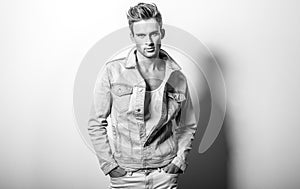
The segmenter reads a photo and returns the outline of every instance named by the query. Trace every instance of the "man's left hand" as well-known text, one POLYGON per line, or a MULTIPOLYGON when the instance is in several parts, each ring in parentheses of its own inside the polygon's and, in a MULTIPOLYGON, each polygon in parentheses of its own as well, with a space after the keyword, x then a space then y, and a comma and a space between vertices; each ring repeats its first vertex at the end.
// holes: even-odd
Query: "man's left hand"
POLYGON ((180 168, 175 165, 175 164, 172 163, 163 168, 163 170, 167 173, 174 174, 178 174, 183 172, 180 168))

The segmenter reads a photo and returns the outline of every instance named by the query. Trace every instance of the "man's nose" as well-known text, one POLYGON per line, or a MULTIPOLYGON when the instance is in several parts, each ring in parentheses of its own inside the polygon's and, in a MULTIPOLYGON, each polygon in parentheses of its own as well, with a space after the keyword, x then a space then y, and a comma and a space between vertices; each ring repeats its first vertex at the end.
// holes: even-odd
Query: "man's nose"
POLYGON ((151 36, 146 36, 145 43, 148 44, 153 44, 153 40, 152 40, 151 36))

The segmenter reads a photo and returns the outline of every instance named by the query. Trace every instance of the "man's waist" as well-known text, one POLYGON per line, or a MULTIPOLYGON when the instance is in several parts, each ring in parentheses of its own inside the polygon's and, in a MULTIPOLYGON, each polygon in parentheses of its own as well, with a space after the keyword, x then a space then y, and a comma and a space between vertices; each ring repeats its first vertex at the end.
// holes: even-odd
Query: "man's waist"
POLYGON ((162 168, 166 166, 173 160, 176 155, 174 154, 170 154, 170 155, 163 157, 159 159, 146 161, 133 161, 130 162, 125 160, 121 158, 115 158, 115 159, 120 167, 124 168, 126 171, 130 171, 134 172, 138 171, 139 172, 150 172, 159 168, 162 168), (145 162, 147 163, 147 166, 144 165, 145 162))
POLYGON ((136 172, 137 173, 141 173, 147 175, 151 173, 151 172, 158 171, 160 172, 163 168, 167 166, 168 164, 161 166, 153 168, 153 167, 144 168, 140 168, 135 170, 130 170, 126 172, 130 175, 131 175, 136 172))

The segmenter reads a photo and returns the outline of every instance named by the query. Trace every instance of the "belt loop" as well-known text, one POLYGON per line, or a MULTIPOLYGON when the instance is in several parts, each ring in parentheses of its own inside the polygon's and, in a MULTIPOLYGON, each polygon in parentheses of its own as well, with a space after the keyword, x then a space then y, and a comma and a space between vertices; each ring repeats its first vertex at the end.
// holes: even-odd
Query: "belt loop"
POLYGON ((128 171, 128 175, 131 176, 132 176, 132 171, 128 171))
POLYGON ((158 171, 159 172, 161 172, 161 168, 159 166, 158 171))

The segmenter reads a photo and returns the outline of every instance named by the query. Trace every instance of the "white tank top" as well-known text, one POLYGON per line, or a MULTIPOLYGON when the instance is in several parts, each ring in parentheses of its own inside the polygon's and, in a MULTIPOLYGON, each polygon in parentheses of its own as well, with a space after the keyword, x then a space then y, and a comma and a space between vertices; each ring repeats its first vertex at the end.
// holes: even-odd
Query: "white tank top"
POLYGON ((146 129, 146 136, 148 136, 152 128, 157 126, 160 120, 162 112, 163 99, 164 93, 164 88, 167 76, 166 74, 165 77, 159 87, 154 90, 150 91, 146 91, 145 98, 145 114, 144 118, 146 129))

